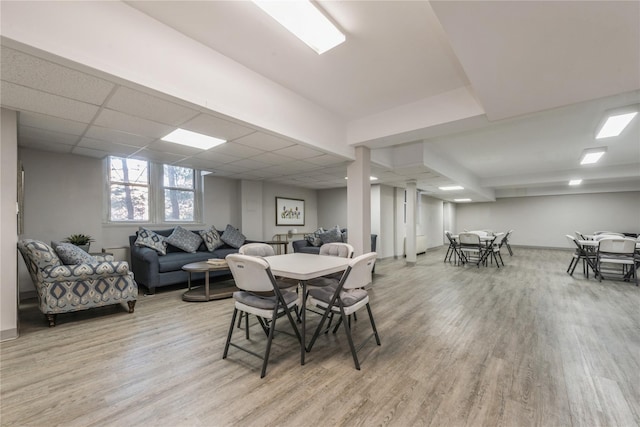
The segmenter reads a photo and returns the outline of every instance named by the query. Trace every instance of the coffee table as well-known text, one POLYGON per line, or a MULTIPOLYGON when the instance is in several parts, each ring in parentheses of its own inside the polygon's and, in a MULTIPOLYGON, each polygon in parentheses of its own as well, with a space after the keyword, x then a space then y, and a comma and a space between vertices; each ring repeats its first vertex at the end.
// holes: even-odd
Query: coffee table
POLYGON ((212 291, 210 288, 209 272, 214 271, 230 271, 228 266, 217 266, 205 261, 183 265, 182 269, 189 273, 188 280, 188 286, 189 290, 184 293, 182 297, 183 301, 196 302, 203 302, 231 297, 234 291, 238 291, 238 288, 234 286, 228 286, 217 288, 212 291), (205 282, 204 287, 191 288, 191 274, 195 272, 205 272, 205 282))

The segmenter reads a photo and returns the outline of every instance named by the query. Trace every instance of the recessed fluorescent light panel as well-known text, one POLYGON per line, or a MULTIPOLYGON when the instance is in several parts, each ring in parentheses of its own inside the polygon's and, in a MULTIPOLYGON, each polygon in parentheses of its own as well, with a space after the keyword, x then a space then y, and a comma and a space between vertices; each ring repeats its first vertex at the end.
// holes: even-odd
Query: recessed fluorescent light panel
POLYGON ((610 115, 606 120, 596 137, 596 139, 600 139, 605 138, 619 136, 622 132, 638 113, 636 111, 622 114, 610 115))
POLYGON ((161 139, 164 141, 175 143, 205 150, 209 149, 227 142, 225 140, 182 129, 178 128, 161 139))
POLYGON ((318 53, 321 54, 344 42, 346 36, 338 30, 311 2, 306 0, 286 1, 276 1, 254 0, 254 3, 288 30, 318 53))
POLYGON ((601 148, 596 148, 584 150, 581 157, 580 164, 582 165, 593 164, 599 161, 602 156, 606 153, 607 149, 606 147, 599 147, 601 148))
MULTIPOLYGON (((370 181, 377 181, 378 179, 378 178, 374 176, 370 176, 370 181)), ((346 180, 348 180, 348 177, 343 178, 346 180)))
POLYGON ((574 179, 570 180, 568 185, 572 186, 576 186, 581 184, 582 183, 582 179, 574 179))
POLYGON ((469 202, 472 200, 469 198, 462 198, 458 199, 454 199, 455 202, 469 202))
POLYGON ((438 188, 443 191, 449 191, 462 190, 465 188, 461 186, 444 186, 438 188))

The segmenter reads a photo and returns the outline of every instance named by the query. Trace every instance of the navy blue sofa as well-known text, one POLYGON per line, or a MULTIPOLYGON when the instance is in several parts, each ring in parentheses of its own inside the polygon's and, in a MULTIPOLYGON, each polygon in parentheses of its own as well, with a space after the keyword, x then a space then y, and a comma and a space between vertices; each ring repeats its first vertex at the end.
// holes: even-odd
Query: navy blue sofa
MULTIPOLYGON (((135 242, 138 234, 129 236, 131 260, 131 270, 134 274, 136 282, 145 286, 151 294, 155 293, 155 288, 183 283, 186 285, 188 278, 188 273, 181 268, 186 264, 216 258, 224 259, 228 254, 237 253, 239 250, 225 244, 210 253, 203 242, 195 253, 189 253, 168 244, 166 255, 160 255, 152 248, 136 246, 135 242)), ((174 229, 152 230, 158 234, 167 237, 172 233, 174 229)), ((210 277, 230 275, 230 271, 211 271, 210 277)), ((204 273, 192 273, 192 280, 204 279, 204 273)), ((253 243, 254 241, 248 240, 244 243, 253 243)), ((220 236, 224 233, 219 230, 220 236)), ((190 230, 197 233, 197 230, 190 230)))

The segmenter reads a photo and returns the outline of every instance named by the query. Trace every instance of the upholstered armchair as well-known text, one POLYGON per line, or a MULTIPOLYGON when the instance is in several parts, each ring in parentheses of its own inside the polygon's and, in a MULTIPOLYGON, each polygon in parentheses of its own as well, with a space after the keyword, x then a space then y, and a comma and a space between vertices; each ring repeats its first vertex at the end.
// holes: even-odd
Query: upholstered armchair
POLYGON ((100 255, 92 257, 85 253, 90 261, 65 265, 52 247, 40 241, 29 239, 18 241, 18 247, 27 267, 37 291, 39 308, 48 319, 50 328, 55 326, 56 314, 77 311, 119 303, 127 301, 129 312, 133 314, 138 292, 138 288, 127 262, 115 262, 112 255, 100 255))

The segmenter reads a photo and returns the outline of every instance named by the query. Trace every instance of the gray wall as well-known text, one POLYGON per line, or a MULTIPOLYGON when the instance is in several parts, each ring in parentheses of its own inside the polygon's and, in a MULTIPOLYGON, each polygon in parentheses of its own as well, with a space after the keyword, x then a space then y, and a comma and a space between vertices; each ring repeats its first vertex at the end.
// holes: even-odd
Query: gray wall
POLYGON ((339 225, 343 228, 347 227, 347 190, 345 186, 344 188, 321 190, 318 191, 318 225, 327 228, 339 225))
MULTIPOLYGON (((25 231, 21 238, 31 238, 45 241, 60 240, 73 233, 90 234, 95 240, 91 247, 91 251, 99 251, 103 248, 129 248, 128 237, 137 230, 138 225, 115 225, 103 223, 105 188, 103 180, 103 160, 86 157, 21 148, 17 154, 25 169, 25 231)), ((249 228, 252 239, 271 239, 275 233, 286 233, 290 227, 275 227, 275 196, 305 199, 306 225, 298 229, 314 230, 317 226, 317 202, 316 191, 281 185, 264 183, 262 193, 263 208, 242 216, 241 181, 206 175, 204 179, 204 207, 203 224, 195 224, 186 228, 199 229, 212 225, 221 230, 230 223, 242 230, 242 221, 261 226, 249 228)), ((18 273, 21 293, 35 289, 23 263, 20 259, 18 273)), ((148 225, 152 228, 172 228, 171 224, 148 225)))
POLYGON ((513 244, 520 245, 544 247, 567 247, 566 234, 573 234, 575 230, 587 234, 599 230, 640 233, 640 192, 622 192, 620 193, 607 193, 529 197, 499 199, 491 203, 458 204, 456 208, 456 221, 458 229, 453 231, 458 232, 464 229, 491 229, 497 231, 515 230, 510 240, 513 244))

